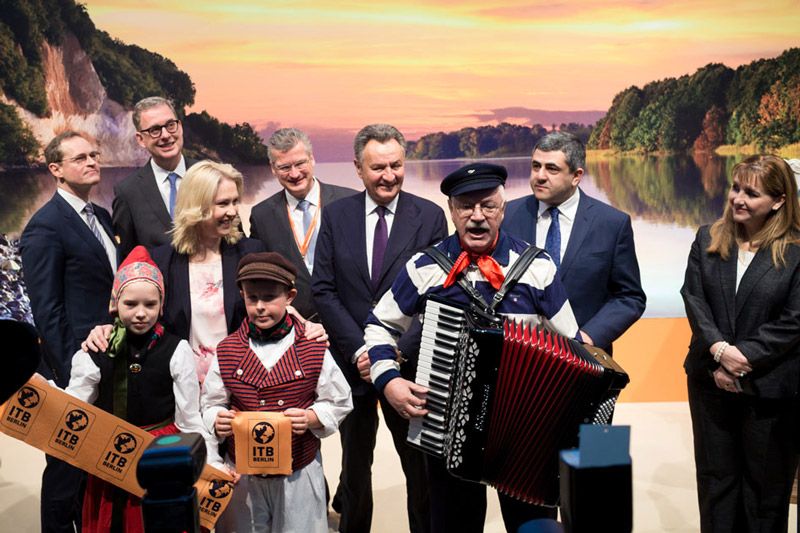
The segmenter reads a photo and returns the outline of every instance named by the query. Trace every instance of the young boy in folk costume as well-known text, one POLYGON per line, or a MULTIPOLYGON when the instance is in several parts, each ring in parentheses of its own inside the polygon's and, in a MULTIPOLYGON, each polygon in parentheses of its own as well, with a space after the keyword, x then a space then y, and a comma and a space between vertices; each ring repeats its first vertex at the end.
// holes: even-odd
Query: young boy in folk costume
MULTIPOLYGON (((285 311, 298 292, 294 288, 297 268, 277 252, 248 254, 239 263, 237 279, 246 307, 247 317, 239 329, 220 343, 206 379, 201 402, 204 422, 218 437, 232 437, 232 421, 236 411, 264 411, 281 412, 292 420, 292 474, 288 476, 242 476, 235 488, 233 499, 217 525, 217 531, 328 532, 325 485, 320 455, 320 438, 332 434, 352 408, 350 388, 324 343, 306 339, 303 324, 285 311)), ((233 442, 228 442, 229 453, 234 450, 233 442)))
MULTIPOLYGON (((110 303, 110 311, 116 318, 108 349, 101 353, 78 351, 73 358, 71 376, 67 392, 101 408, 156 435, 184 432, 196 432, 215 442, 203 425, 199 409, 199 388, 192 349, 186 341, 166 332, 158 321, 162 310, 164 289, 163 277, 143 246, 137 246, 120 266, 115 276, 110 303)), ((104 532, 113 531, 144 532, 140 499, 93 476, 89 476, 82 510, 82 531, 87 532, 104 532)), ((209 460, 218 457, 216 450, 209 447, 209 460)))

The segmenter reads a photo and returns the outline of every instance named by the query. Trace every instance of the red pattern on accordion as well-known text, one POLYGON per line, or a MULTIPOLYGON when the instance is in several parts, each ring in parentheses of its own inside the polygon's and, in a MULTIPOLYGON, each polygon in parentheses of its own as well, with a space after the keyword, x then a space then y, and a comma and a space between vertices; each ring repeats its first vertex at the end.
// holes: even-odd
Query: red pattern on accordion
MULTIPOLYGON (((246 322, 217 346, 217 356, 223 383, 230 393, 231 407, 241 411, 263 411, 282 412, 289 408, 309 408, 316 398, 316 389, 326 349, 325 343, 307 340, 302 325, 290 317, 295 329, 295 342, 269 372, 249 346, 246 322)), ((321 442, 310 430, 300 435, 292 434, 292 470, 296 471, 308 465, 315 457, 321 442)), ((229 437, 228 453, 235 459, 233 437, 229 437)))
POLYGON ((558 453, 574 439, 588 403, 597 399, 597 388, 604 369, 599 365, 590 363, 574 352, 566 339, 556 334, 505 321, 503 349, 493 403, 490 427, 485 453, 486 471, 492 477, 486 481, 503 493, 526 502, 542 505, 555 505, 558 500, 558 453))

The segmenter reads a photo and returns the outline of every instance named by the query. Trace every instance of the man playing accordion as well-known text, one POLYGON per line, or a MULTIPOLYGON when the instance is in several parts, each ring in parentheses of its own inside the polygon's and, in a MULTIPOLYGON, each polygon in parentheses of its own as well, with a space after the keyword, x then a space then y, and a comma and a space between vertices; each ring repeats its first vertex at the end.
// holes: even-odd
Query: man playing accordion
MULTIPOLYGON (((370 356, 372 381, 402 417, 409 419, 426 415, 426 396, 428 389, 401 377, 399 367, 402 355, 397 353, 395 340, 424 309, 427 298, 433 295, 468 306, 477 297, 491 303, 515 263, 522 257, 529 245, 499 230, 505 211, 504 184, 508 173, 503 166, 484 163, 471 163, 448 175, 441 184, 441 191, 448 196, 448 204, 456 232, 434 247, 447 258, 443 261, 435 259, 431 250, 414 256, 370 314, 365 332, 365 340, 370 356), (447 272, 442 265, 451 263, 452 267, 447 272)), ((541 325, 566 337, 580 339, 579 329, 565 291, 559 279, 556 264, 542 251, 535 256, 493 309, 498 315, 527 324, 541 325)), ((461 480, 449 474, 442 459, 427 457, 433 532, 462 531, 482 531, 486 512, 486 489, 484 485, 461 480)), ((508 531, 516 531, 521 524, 539 518, 556 518, 556 508, 531 505, 498 493, 504 521, 508 531)))

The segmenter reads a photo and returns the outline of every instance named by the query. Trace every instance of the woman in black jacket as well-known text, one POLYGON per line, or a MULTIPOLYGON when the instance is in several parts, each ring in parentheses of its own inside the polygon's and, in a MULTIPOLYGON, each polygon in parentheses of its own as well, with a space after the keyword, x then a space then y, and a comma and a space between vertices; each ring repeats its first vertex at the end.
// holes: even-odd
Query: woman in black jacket
POLYGON ((691 248, 682 294, 693 335, 684 366, 688 376, 689 404, 692 418, 702 532, 742 531, 786 532, 792 479, 798 464, 796 436, 799 411, 797 396, 800 380, 800 210, 797 199, 797 185, 790 167, 780 158, 767 155, 750 157, 733 167, 733 182, 722 217, 710 226, 701 227, 691 248))

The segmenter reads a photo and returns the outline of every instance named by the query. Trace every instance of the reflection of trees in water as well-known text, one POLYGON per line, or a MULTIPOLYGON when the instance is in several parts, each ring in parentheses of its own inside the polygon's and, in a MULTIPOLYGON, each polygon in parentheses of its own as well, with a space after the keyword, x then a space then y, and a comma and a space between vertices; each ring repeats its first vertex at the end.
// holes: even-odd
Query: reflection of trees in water
POLYGON ((734 158, 727 158, 709 154, 697 154, 693 156, 680 155, 658 156, 627 156, 607 160, 589 161, 587 166, 598 187, 606 193, 612 205, 637 217, 647 220, 676 224, 692 227, 711 222, 720 216, 722 211, 728 187, 728 177, 735 162, 734 158))
POLYGON ((49 198, 55 188, 55 184, 47 170, 23 170, 21 171, 11 171, 0 173, 0 181, 3 193, 0 197, 0 233, 12 235, 19 235, 30 217, 37 208, 49 198))
POLYGON ((414 179, 439 183, 450 173, 472 162, 486 162, 504 166, 507 170, 509 179, 514 180, 528 180, 530 175, 530 157, 519 157, 517 158, 496 158, 474 159, 442 160, 414 161, 406 161, 406 177, 413 176, 414 179))

